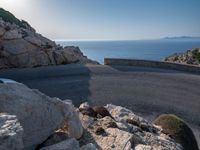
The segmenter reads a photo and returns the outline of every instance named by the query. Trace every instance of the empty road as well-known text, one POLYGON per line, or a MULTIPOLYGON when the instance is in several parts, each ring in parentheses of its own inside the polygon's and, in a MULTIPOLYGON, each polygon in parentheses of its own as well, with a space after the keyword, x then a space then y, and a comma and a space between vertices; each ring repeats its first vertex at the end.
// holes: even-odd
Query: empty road
POLYGON ((71 99, 77 107, 82 102, 87 101, 94 105, 102 105, 110 103, 127 107, 136 112, 149 115, 155 113, 174 113, 180 116, 190 123, 200 126, 200 75, 168 70, 157 69, 126 66, 109 66, 89 65, 85 66, 81 65, 65 65, 61 66, 56 66, 42 67, 30 69, 12 69, 0 71, 0 78, 9 78, 25 84, 31 88, 38 89, 48 95, 54 97, 58 97, 62 99, 71 99))

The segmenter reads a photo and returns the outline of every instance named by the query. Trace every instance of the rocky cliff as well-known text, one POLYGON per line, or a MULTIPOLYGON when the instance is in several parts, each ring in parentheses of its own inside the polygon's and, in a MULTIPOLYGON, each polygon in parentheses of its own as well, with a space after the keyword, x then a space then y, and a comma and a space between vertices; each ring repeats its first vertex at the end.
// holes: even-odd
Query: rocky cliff
POLYGON ((63 47, 50 40, 37 33, 26 21, 21 21, 9 12, 4 10, 0 7, 0 69, 5 68, 13 68, 32 67, 52 65, 56 65, 74 63, 87 63, 98 64, 98 63, 89 59, 85 56, 83 54, 78 47, 71 46, 63 47))
POLYGON ((180 53, 176 53, 169 56, 164 59, 164 61, 179 63, 185 64, 200 65, 200 48, 194 48, 194 49, 186 51, 187 52, 180 53))

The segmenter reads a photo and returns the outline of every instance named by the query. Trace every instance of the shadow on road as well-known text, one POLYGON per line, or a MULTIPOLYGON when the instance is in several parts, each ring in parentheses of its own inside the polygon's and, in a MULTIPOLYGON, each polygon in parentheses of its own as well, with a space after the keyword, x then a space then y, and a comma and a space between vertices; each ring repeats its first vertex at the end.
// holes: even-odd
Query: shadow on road
POLYGON ((1 70, 0 73, 0 78, 6 78, 11 79, 24 84, 33 89, 37 89, 49 96, 52 97, 58 97, 63 100, 68 99, 73 100, 73 104, 76 106, 80 106, 80 103, 85 102, 90 95, 91 94, 89 90, 90 71, 87 66, 83 65, 75 65, 70 65, 52 66, 33 68, 13 69, 5 70, 1 70))

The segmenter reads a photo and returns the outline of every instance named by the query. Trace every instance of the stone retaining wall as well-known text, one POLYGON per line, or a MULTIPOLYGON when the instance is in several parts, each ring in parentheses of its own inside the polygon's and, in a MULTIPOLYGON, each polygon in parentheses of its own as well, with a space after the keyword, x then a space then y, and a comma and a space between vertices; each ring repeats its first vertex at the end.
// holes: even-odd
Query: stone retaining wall
POLYGON ((175 70, 188 72, 195 73, 200 73, 200 68, 199 66, 183 64, 174 63, 161 61, 144 60, 132 59, 126 59, 110 58, 105 58, 104 61, 104 65, 125 65, 132 66, 145 67, 158 68, 167 69, 171 69, 175 70))

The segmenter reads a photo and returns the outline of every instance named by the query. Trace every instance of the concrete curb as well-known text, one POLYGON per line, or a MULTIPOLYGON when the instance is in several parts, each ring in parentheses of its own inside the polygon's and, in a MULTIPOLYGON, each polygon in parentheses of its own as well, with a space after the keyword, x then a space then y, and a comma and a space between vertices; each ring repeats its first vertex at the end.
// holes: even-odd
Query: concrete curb
POLYGON ((182 71, 186 72, 195 73, 200 73, 200 67, 198 66, 185 64, 171 63, 173 62, 157 61, 147 60, 131 59, 126 59, 110 58, 105 58, 104 61, 104 65, 121 65, 141 67, 157 68, 166 69, 182 71))

